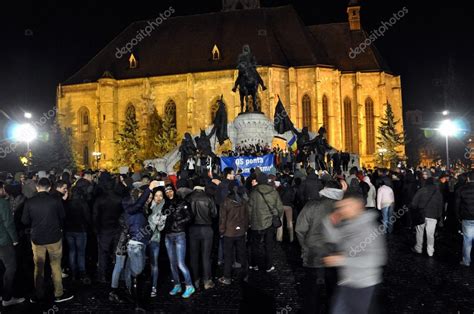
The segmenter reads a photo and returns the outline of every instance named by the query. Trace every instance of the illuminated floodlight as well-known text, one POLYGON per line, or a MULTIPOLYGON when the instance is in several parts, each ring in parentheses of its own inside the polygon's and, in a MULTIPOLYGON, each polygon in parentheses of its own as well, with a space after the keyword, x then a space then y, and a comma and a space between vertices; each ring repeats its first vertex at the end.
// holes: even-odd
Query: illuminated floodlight
POLYGON ((30 124, 26 123, 27 124, 21 124, 14 127, 13 132, 13 136, 12 136, 15 141, 29 143, 33 141, 37 138, 38 134, 35 128, 30 124))
POLYGON ((458 134, 460 130, 459 126, 456 123, 449 119, 442 121, 440 126, 438 130, 440 134, 447 137, 452 136, 454 136, 458 134))

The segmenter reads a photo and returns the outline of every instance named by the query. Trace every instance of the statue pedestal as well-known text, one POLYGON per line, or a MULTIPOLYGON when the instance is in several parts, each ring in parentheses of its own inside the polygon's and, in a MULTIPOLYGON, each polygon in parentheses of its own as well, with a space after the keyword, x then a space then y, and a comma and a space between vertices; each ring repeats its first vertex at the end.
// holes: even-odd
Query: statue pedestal
POLYGON ((275 134, 273 122, 261 113, 242 113, 237 116, 233 122, 233 127, 235 130, 235 138, 232 139, 233 146, 245 146, 258 144, 263 146, 272 144, 273 137, 275 134))

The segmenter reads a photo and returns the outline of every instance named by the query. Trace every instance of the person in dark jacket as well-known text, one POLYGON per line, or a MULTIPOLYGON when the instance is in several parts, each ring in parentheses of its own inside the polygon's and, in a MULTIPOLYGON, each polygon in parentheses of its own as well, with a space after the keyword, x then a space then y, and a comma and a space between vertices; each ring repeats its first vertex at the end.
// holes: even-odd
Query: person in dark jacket
POLYGON ((300 184, 298 194, 301 199, 300 200, 301 203, 304 204, 311 200, 316 200, 320 199, 319 192, 324 187, 320 180, 318 176, 312 168, 308 168, 308 174, 305 180, 300 184))
POLYGON ((50 194, 59 198, 65 201, 68 199, 68 186, 66 182, 62 180, 58 180, 55 184, 55 188, 50 194))
POLYGON ((120 237, 121 228, 119 222, 120 217, 123 212, 121 197, 114 189, 114 183, 109 173, 106 172, 101 174, 100 179, 100 185, 102 189, 102 192, 96 199, 93 206, 92 216, 93 226, 98 239, 98 271, 97 278, 99 282, 104 283, 109 276, 108 268, 111 263, 111 257, 120 237))
POLYGON ((186 249, 186 229, 192 219, 192 215, 190 211, 190 205, 186 201, 179 198, 176 193, 172 185, 166 185, 165 190, 167 201, 163 210, 167 217, 163 233, 166 234, 165 243, 168 253, 174 286, 169 295, 176 295, 182 291, 178 269, 179 268, 184 277, 186 288, 185 292, 182 295, 183 298, 189 298, 195 291, 189 270, 185 263, 186 249))
MULTIPOLYGON (((230 182, 235 181, 235 170, 231 167, 226 167, 223 171, 223 177, 222 181, 218 180, 212 180, 217 186, 215 197, 215 202, 218 207, 223 203, 228 194, 229 190, 229 186, 230 182)), ((219 237, 218 254, 218 265, 222 265, 224 262, 224 258, 223 239, 219 237)))
MULTIPOLYGON (((289 175, 281 179, 281 185, 277 189, 283 204, 283 209, 284 211, 282 216, 280 217, 283 223, 283 216, 285 216, 286 220, 289 238, 290 242, 293 242, 294 238, 293 215, 293 209, 295 202, 296 194, 295 190, 292 186, 292 179, 289 175)), ((277 233, 276 237, 277 241, 282 242, 283 240, 283 225, 277 229, 277 233)))
POLYGON ((216 204, 219 206, 223 203, 227 196, 229 191, 229 186, 230 182, 235 180, 235 173, 234 169, 230 167, 226 167, 223 171, 223 176, 224 178, 218 185, 216 197, 216 204))
MULTIPOLYGON (((21 184, 12 184, 4 186, 7 194, 13 216, 15 227, 18 237, 18 245, 14 246, 15 250, 17 265, 17 269, 15 278, 15 282, 22 282, 21 288, 22 292, 32 291, 35 288, 31 279, 33 272, 31 266, 31 262, 33 258, 31 247, 31 242, 29 238, 29 229, 21 221, 26 197, 22 194, 22 190, 21 184)), ((64 265, 67 265, 65 261, 64 265)))
POLYGON ((25 298, 17 298, 13 297, 13 284, 17 267, 16 256, 14 246, 18 246, 18 238, 12 213, 10 209, 9 203, 5 200, 6 194, 3 182, 0 182, 0 263, 4 269, 3 276, 0 276, 0 280, 2 280, 3 284, 1 291, 2 301, 3 308, 24 302, 25 298))
POLYGON ((249 233, 251 246, 250 269, 259 270, 257 261, 259 252, 261 252, 260 245, 264 242, 265 269, 268 273, 276 270, 273 264, 272 253, 275 234, 275 229, 272 223, 274 216, 280 217, 283 213, 283 205, 280 197, 277 191, 268 184, 268 176, 260 172, 256 180, 252 180, 253 189, 249 197, 248 207, 249 213, 250 229, 249 233))
POLYGON ((26 201, 22 217, 22 223, 26 225, 31 225, 31 237, 35 268, 35 279, 36 297, 31 300, 37 303, 37 299, 44 299, 44 266, 46 258, 48 252, 53 278, 55 302, 58 303, 70 300, 74 297, 63 290, 62 279, 61 261, 62 251, 62 234, 63 222, 65 218, 64 208, 61 200, 49 194, 51 187, 50 181, 46 178, 43 178, 38 181, 37 188, 37 194, 26 201))
POLYGON ((415 210, 423 210, 425 218, 425 223, 416 226, 416 246, 411 250, 418 254, 422 253, 424 234, 426 228, 427 242, 427 252, 430 257, 434 255, 434 236, 438 219, 440 219, 442 214, 443 202, 442 196, 438 188, 434 183, 434 179, 431 177, 426 179, 425 186, 416 192, 410 207, 415 210))
POLYGON ((145 206, 150 200, 151 193, 153 189, 159 186, 158 181, 153 181, 148 185, 144 185, 138 189, 133 189, 126 197, 122 199, 122 203, 126 216, 126 222, 128 229, 129 239, 127 245, 127 253, 128 257, 125 270, 126 279, 132 282, 131 293, 136 305, 140 307, 143 305, 145 286, 145 279, 143 273, 145 267, 146 253, 146 247, 151 237, 148 221, 145 215, 145 206))
POLYGON ((149 208, 148 221, 152 235, 148 246, 150 257, 150 266, 152 282, 152 287, 150 297, 157 297, 157 289, 159 269, 159 257, 161 237, 161 232, 164 228, 167 216, 163 214, 163 209, 166 202, 164 198, 165 193, 164 191, 164 187, 160 186, 160 187, 154 189, 153 194, 152 201, 149 208))
MULTIPOLYGON (((122 206, 122 212, 118 221, 120 232, 118 240, 115 251, 115 260, 114 267, 112 275, 111 284, 111 290, 109 293, 109 301, 119 303, 124 303, 125 301, 119 294, 119 281, 122 272, 125 268, 125 264, 127 256, 128 228, 126 221, 126 215, 125 210, 122 206)), ((128 189, 126 181, 122 177, 118 177, 115 183, 114 192, 122 198, 128 196, 128 189)), ((126 286, 128 291, 131 292, 131 278, 126 277, 126 286)))
POLYGON ((337 181, 328 181, 320 192, 321 200, 315 200, 311 201, 306 204, 298 217, 296 224, 296 231, 297 237, 302 249, 303 265, 306 271, 305 294, 303 304, 303 313, 319 313, 321 308, 320 300, 322 289, 321 282, 325 282, 326 285, 327 299, 330 300, 336 286, 337 276, 336 268, 325 268, 321 259, 331 252, 326 246, 326 241, 323 232, 323 221, 334 209, 334 203, 342 199, 344 195, 340 185, 337 181))
POLYGON ((80 279, 84 284, 90 284, 90 280, 86 274, 85 260, 87 240, 87 229, 91 222, 90 210, 87 201, 87 186, 79 183, 73 187, 70 200, 66 202, 65 212, 66 216, 64 228, 65 230, 65 237, 68 244, 69 256, 69 265, 72 277, 80 279))
POLYGON ((412 171, 407 171, 405 175, 402 190, 402 206, 404 209, 405 213, 402 218, 403 225, 407 228, 409 228, 412 226, 411 219, 411 215, 410 211, 406 212, 410 205, 418 188, 418 183, 414 174, 412 171))
POLYGON ((249 226, 249 218, 247 208, 247 203, 245 200, 245 192, 243 188, 239 188, 235 182, 231 182, 229 186, 229 194, 222 205, 220 210, 219 223, 219 230, 220 234, 223 238, 224 246, 224 272, 223 277, 219 278, 219 282, 228 286, 231 282, 231 274, 233 262, 232 257, 235 248, 237 260, 242 261, 241 267, 242 268, 241 277, 245 282, 248 278, 248 267, 245 236, 249 226))
POLYGON ((199 287, 201 281, 200 270, 200 258, 202 263, 202 281, 206 290, 214 287, 211 274, 211 255, 214 233, 212 227, 213 219, 217 217, 217 211, 215 203, 205 192, 205 183, 198 179, 194 186, 194 191, 186 198, 190 205, 193 221, 189 229, 191 270, 193 275, 195 289, 199 287))
POLYGON ((471 262, 471 254, 472 244, 474 240, 474 173, 472 170, 468 175, 467 180, 467 184, 459 188, 456 194, 456 201, 455 210, 457 218, 462 221, 463 243, 463 260, 461 261, 461 265, 470 266, 471 262))

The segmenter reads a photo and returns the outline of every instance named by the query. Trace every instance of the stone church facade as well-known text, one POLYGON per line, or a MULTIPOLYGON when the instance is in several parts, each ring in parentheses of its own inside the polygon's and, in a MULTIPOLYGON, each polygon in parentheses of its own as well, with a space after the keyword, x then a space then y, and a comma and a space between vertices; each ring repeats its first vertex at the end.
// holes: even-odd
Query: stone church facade
POLYGON ((144 146, 149 137, 149 117, 154 107, 161 116, 170 115, 175 121, 180 138, 186 131, 194 135, 211 124, 217 100, 222 95, 227 108, 229 122, 241 112, 239 94, 231 91, 237 77, 236 62, 244 44, 249 44, 259 64, 258 70, 268 89, 258 93, 264 115, 272 119, 279 95, 296 127, 301 128, 306 126, 315 133, 322 126, 327 127, 329 143, 337 149, 359 154, 362 166, 373 166, 376 152, 376 132, 387 103, 391 104, 396 118, 400 120, 399 131, 403 130, 402 102, 400 77, 392 73, 372 44, 364 52, 353 57, 349 53, 369 37, 360 25, 360 6, 352 0, 347 8, 348 22, 307 26, 303 24, 293 7, 260 8, 258 4, 246 9, 234 10, 231 1, 224 1, 227 9, 221 12, 189 16, 164 18, 163 23, 154 29, 147 38, 137 39, 150 24, 147 20, 133 23, 78 72, 57 88, 58 119, 62 126, 73 128, 73 145, 80 166, 94 166, 92 152, 102 152, 99 167, 115 168, 114 158, 116 150, 114 141, 124 122, 126 109, 133 109, 136 113, 144 146))

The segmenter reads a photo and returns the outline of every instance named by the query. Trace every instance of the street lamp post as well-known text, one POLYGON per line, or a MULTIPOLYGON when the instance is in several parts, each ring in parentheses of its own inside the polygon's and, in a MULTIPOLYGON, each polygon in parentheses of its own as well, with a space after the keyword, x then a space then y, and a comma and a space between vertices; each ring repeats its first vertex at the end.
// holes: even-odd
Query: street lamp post
POLYGON ((446 162, 447 160, 446 168, 448 172, 450 169, 449 151, 449 136, 447 135, 445 135, 446 151, 446 162))
MULTIPOLYGON (((27 170, 28 174, 30 172, 31 156, 32 155, 30 149, 30 140, 26 140, 27 150, 27 159, 28 161, 27 166, 27 170)), ((23 117, 29 120, 32 118, 32 114, 29 112, 25 112, 23 117)), ((35 133, 36 135, 36 131, 34 131, 35 133)), ((37 135, 33 136, 36 137, 36 136, 37 135)))
POLYGON ((99 162, 101 158, 102 153, 101 152, 97 152, 95 151, 91 154, 95 157, 96 163, 96 168, 98 171, 99 167, 99 162))
POLYGON ((445 137, 446 149, 446 166, 448 171, 450 170, 449 149, 449 137, 451 136, 455 136, 459 130, 457 126, 454 122, 449 119, 447 119, 442 121, 440 126, 438 130, 442 136, 443 135, 445 137))
POLYGON ((33 125, 29 123, 24 123, 26 124, 21 124, 17 126, 14 130, 13 135, 13 139, 16 141, 21 142, 25 142, 27 147, 27 155, 26 153, 27 161, 27 169, 28 173, 30 171, 31 155, 30 146, 30 142, 31 142, 36 139, 37 135, 37 132, 33 125))
POLYGON ((384 165, 384 155, 387 151, 387 149, 385 148, 379 148, 378 151, 381 157, 382 165, 383 167, 384 165))

